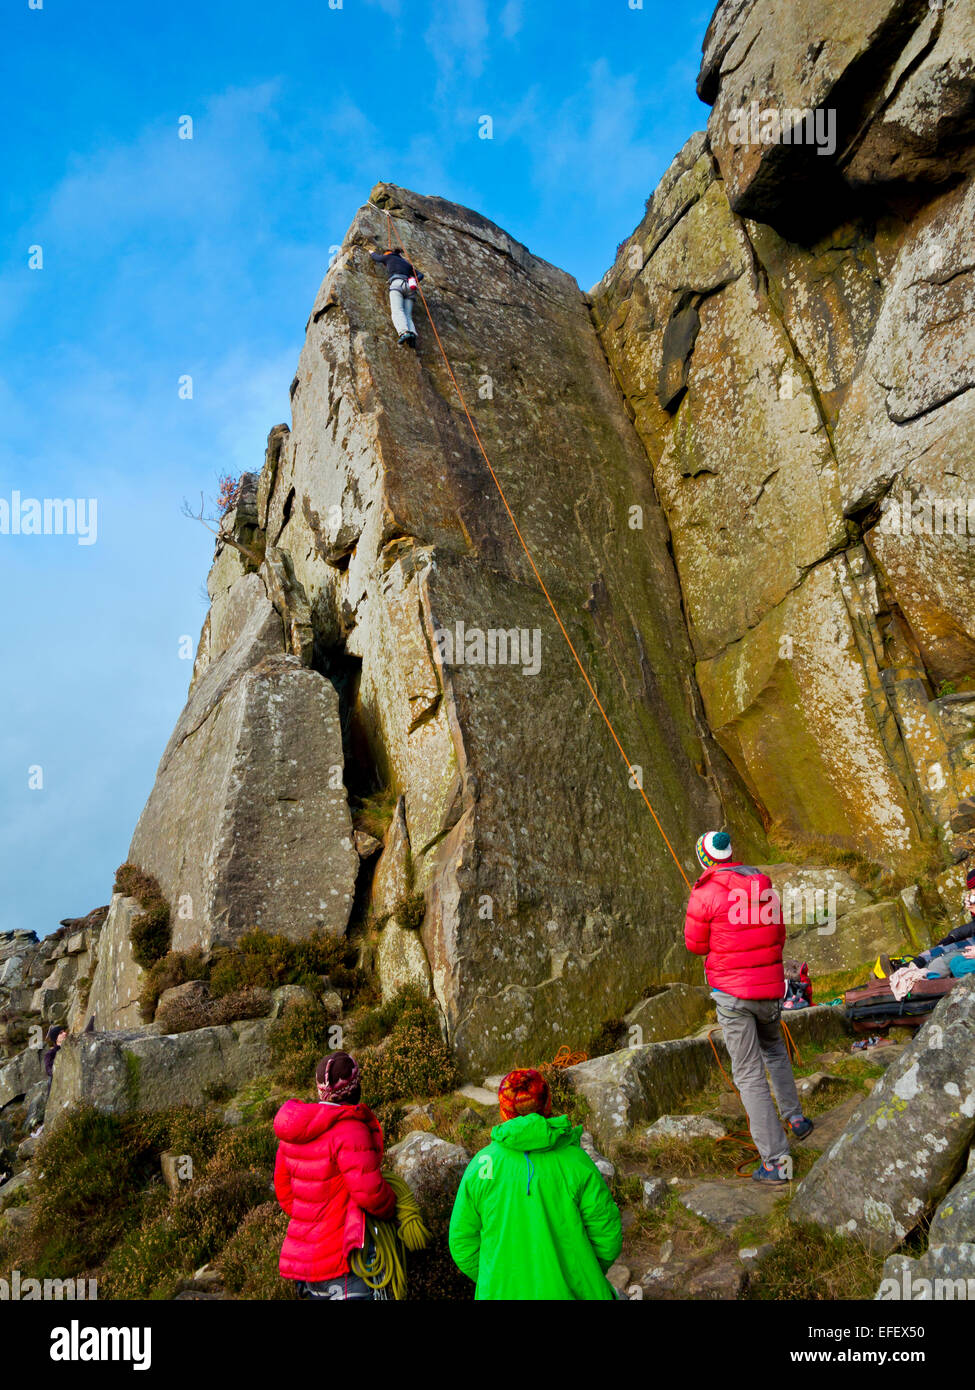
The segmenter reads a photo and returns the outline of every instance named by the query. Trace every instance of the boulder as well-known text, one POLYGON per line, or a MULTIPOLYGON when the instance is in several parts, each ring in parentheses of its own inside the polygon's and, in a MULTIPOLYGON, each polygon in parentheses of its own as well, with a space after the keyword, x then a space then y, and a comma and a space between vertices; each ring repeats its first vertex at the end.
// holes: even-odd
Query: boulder
POLYGON ((726 1255, 709 1263, 693 1274, 687 1284, 687 1296, 692 1299, 705 1300, 737 1300, 745 1289, 748 1277, 747 1270, 735 1256, 726 1255))
POLYGON ((202 1005, 211 997, 208 983, 203 980, 189 980, 179 985, 168 988, 160 994, 157 1005, 157 1015, 168 1007, 175 1005, 202 1005))
POLYGON ((0 1110, 16 1099, 26 1095, 36 1083, 44 1080, 43 1053, 41 1049, 27 1048, 0 1067, 0 1110))
MULTIPOLYGON (((714 1051, 707 1036, 654 1043, 625 1049, 565 1069, 566 1082, 585 1099, 589 1107, 589 1125, 597 1142, 607 1149, 642 1122, 646 1124, 672 1111, 686 1097, 712 1082, 716 1066, 714 1051)), ((788 1014, 789 1028, 800 1045, 804 1039, 821 1043, 846 1036, 849 1027, 841 1010, 820 1006, 788 1014)), ((725 1069, 730 1065, 719 1027, 714 1029, 714 1043, 725 1069)))
POLYGON ((929 1227, 929 1245, 948 1245, 975 1244, 975 1147, 970 1151, 966 1171, 950 1190, 937 1209, 929 1227))
POLYGON ((681 1114, 679 1115, 665 1115, 656 1120, 645 1132, 646 1139, 652 1142, 671 1140, 714 1139, 724 1138, 728 1132, 726 1126, 718 1120, 702 1114, 681 1114))
POLYGON ((496 1091, 491 1091, 483 1087, 468 1084, 460 1088, 456 1094, 462 1096, 480 1106, 488 1108, 497 1108, 499 1104, 498 1096, 496 1091))
POLYGON ((789 1213, 794 1219, 812 1221, 840 1232, 851 1232, 872 1251, 891 1252, 946 1194, 975 1135, 975 1052, 971 1046, 975 1027, 975 981, 970 978, 957 984, 864 1100, 840 1137, 824 1152, 799 1187, 789 1213))
POLYGON ((229 1086, 235 1091, 269 1070, 268 1019, 257 1019, 163 1036, 152 1026, 138 1030, 84 1034, 68 1039, 58 1056, 45 1122, 46 1129, 57 1124, 71 1107, 85 1103, 105 1112, 118 1113, 135 1108, 154 1111, 181 1105, 201 1107, 229 1086))
POLYGON ((387 1151, 386 1160, 390 1169, 407 1182, 417 1200, 424 1220, 432 1229, 443 1230, 448 1223, 458 1188, 471 1157, 463 1147, 450 1143, 435 1135, 416 1130, 408 1133, 404 1139, 387 1151))
POLYGON ((25 1169, 12 1177, 0 1187, 0 1209, 8 1210, 18 1195, 29 1186, 31 1174, 29 1169, 25 1169))
POLYGON ((629 1026, 634 1042, 641 1044, 680 1038, 694 1031, 706 1018, 713 1005, 710 992, 706 987, 676 982, 640 1002, 625 1015, 625 1022, 629 1026))
POLYGON ((743 1221, 756 1216, 766 1216, 782 1194, 782 1189, 752 1182, 751 1181, 714 1181, 702 1183, 681 1194, 679 1200, 687 1209, 728 1235, 743 1221))
POLYGON ((0 1240, 7 1234, 16 1236, 25 1233, 30 1225, 31 1217, 31 1209, 29 1203, 16 1206, 11 1206, 0 1212, 0 1240))
POLYGON ((825 1072, 818 1071, 809 1075, 797 1079, 796 1084, 800 1097, 809 1097, 821 1094, 834 1086, 844 1084, 842 1078, 825 1072))
POLYGON ((786 950, 790 955, 809 963, 814 985, 816 975, 836 972, 874 963, 881 951, 893 956, 905 954, 913 955, 918 948, 908 935, 902 905, 898 899, 891 899, 854 909, 820 926, 803 927, 788 936, 786 950))
POLYGON ((616 1174, 616 1167, 612 1162, 597 1150, 591 1134, 584 1130, 580 1138, 580 1143, 583 1150, 588 1154, 608 1185, 611 1184, 616 1174))
POLYGON ((972 1300, 975 1296, 975 1242, 945 1245, 931 1244, 923 1255, 916 1259, 903 1254, 891 1255, 884 1263, 881 1280, 875 1299, 880 1300, 935 1301, 972 1300))
POLYGON ((160 1154, 160 1169, 164 1183, 172 1196, 176 1196, 179 1192, 183 1183, 192 1178, 192 1160, 187 1164, 188 1155, 168 1151, 160 1154))
POLYGON ((306 987, 294 985, 284 985, 272 991, 272 1003, 269 1017, 273 1020, 281 1017, 291 1004, 303 1004, 314 1003, 316 997, 313 991, 306 987))
POLYGON ((644 1178, 641 1183, 641 1204, 644 1209, 652 1211, 660 1207, 668 1198, 670 1194, 670 1188, 665 1179, 658 1177, 644 1178))
POLYGON ((321 996, 321 1002, 328 1018, 334 1021, 341 1020, 343 1013, 343 1002, 340 994, 334 990, 325 990, 321 996))

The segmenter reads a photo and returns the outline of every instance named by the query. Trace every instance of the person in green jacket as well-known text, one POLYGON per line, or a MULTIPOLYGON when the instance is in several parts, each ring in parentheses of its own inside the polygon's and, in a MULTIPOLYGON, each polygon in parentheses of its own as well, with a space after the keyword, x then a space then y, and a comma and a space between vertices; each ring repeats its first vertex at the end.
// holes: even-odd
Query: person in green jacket
POLYGON ((471 1160, 460 1184, 449 1226, 449 1250, 459 1269, 476 1283, 476 1300, 612 1300, 617 1296, 604 1275, 621 1251, 621 1216, 598 1169, 580 1145, 582 1126, 573 1126, 567 1116, 552 1116, 551 1094, 541 1073, 525 1069, 508 1074, 499 1089, 502 1122, 492 1130, 492 1142, 471 1160))

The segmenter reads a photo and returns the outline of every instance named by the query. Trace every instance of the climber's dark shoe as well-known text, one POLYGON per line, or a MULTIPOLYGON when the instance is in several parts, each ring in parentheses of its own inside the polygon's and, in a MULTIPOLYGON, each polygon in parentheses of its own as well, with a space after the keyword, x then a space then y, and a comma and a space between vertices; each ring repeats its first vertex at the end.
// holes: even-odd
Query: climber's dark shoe
POLYGON ((803 1139, 811 1133, 814 1127, 812 1119, 799 1115, 787 1120, 788 1128, 795 1137, 799 1139, 803 1139))
POLYGON ((412 345, 412 340, 415 335, 411 335, 408 333, 402 333, 398 339, 398 345, 412 345))
POLYGON ((771 1164, 760 1163, 751 1175, 752 1180, 773 1185, 784 1185, 791 1181, 791 1175, 782 1161, 771 1164))

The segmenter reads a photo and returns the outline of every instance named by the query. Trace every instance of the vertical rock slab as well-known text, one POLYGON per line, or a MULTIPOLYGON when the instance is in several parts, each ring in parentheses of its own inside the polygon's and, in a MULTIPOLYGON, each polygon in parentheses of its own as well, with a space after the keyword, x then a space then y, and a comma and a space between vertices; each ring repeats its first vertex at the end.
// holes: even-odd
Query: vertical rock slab
POLYGON ((136 829, 129 859, 156 876, 171 907, 173 949, 228 945, 252 927, 298 939, 319 929, 342 935, 349 920, 358 865, 345 789, 338 694, 319 673, 302 667, 297 657, 281 655, 282 624, 256 575, 248 575, 231 589, 234 596, 246 585, 252 606, 241 615, 230 600, 217 629, 236 639, 200 676, 162 760, 153 791, 136 829))
POLYGON ((144 909, 135 899, 115 893, 112 899, 108 915, 99 935, 96 960, 86 1011, 87 1018, 94 1017, 96 1028, 102 1031, 116 1029, 139 1027, 142 1021, 139 1009, 139 1001, 145 973, 133 959, 130 938, 133 922, 144 909))
POLYGON ((267 493, 267 543, 288 557, 307 600, 323 661, 361 662, 355 706, 384 777, 403 796, 415 882, 428 903, 422 934, 435 989, 463 1068, 476 1076, 587 1038, 594 1020, 618 1015, 638 998, 650 975, 691 973, 679 934, 686 889, 568 653, 470 430, 419 304, 420 353, 398 348, 390 323, 385 279, 368 258, 368 248, 386 244, 387 221, 425 275, 424 294, 511 508, 589 674, 686 865, 700 826, 722 815, 707 768, 718 752, 704 736, 667 535, 638 439, 622 407, 576 283, 474 212, 383 184, 359 212, 316 299, 292 390, 293 428, 267 493))
POLYGON ((959 1174, 975 1132, 975 982, 969 977, 956 984, 902 1055, 890 1066, 856 1112, 845 1132, 819 1159, 799 1187, 789 1210, 792 1219, 812 1221, 843 1233, 852 1233, 872 1251, 891 1252, 945 1195, 959 1174))

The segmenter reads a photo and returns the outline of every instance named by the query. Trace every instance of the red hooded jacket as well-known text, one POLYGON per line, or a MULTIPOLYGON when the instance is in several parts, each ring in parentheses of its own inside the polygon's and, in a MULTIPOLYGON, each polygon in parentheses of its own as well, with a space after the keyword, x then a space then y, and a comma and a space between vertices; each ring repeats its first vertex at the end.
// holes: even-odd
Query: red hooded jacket
POLYGON ((348 1255, 365 1244, 365 1212, 383 1220, 393 1216, 396 1205, 395 1193, 382 1176, 383 1137, 379 1123, 367 1106, 303 1102, 293 1099, 281 1106, 273 1125, 280 1142, 275 1163, 275 1189, 279 1203, 290 1219, 278 1264, 283 1278, 320 1282, 349 1272, 348 1255))
POLYGON ((784 997, 785 985, 782 957, 785 935, 780 901, 767 874, 754 870, 733 872, 745 866, 726 865, 705 871, 693 885, 685 922, 685 945, 692 953, 705 956, 705 974, 711 987, 743 999, 771 999, 784 997))

